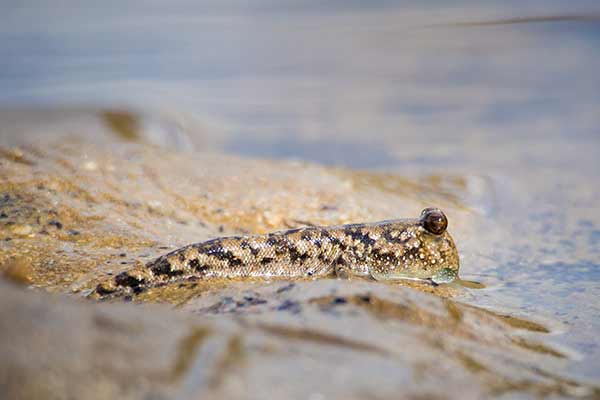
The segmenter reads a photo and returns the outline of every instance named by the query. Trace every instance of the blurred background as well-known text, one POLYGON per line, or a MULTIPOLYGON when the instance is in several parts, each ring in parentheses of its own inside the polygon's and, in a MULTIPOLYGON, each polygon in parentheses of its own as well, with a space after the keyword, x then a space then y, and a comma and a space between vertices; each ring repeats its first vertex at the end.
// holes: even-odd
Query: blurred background
MULTIPOLYGON (((510 157, 535 162, 590 161, 597 154, 580 153, 571 142, 583 142, 596 146, 600 116, 600 5, 594 1, 460 1, 456 2, 330 1, 179 1, 111 1, 97 2, 4 0, 0 20, 0 109, 14 109, 24 106, 48 109, 100 107, 146 110, 151 118, 166 117, 176 123, 141 132, 159 142, 187 149, 204 140, 242 155, 274 157, 291 157, 362 168, 377 168, 418 163, 426 166, 490 162, 490 156, 479 151, 462 151, 464 144, 512 152, 510 157), (564 144, 562 161, 547 156, 564 144)), ((494 162, 505 163, 504 155, 494 162)))

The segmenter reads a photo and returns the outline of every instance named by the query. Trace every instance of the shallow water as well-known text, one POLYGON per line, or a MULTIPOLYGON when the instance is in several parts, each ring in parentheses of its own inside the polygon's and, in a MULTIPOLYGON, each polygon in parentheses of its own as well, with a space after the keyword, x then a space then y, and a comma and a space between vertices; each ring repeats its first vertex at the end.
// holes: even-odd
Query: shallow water
MULTIPOLYGON (((264 2, 249 6, 234 2, 194 5, 183 2, 149 6, 135 2, 82 6, 77 1, 60 7, 22 2, 6 7, 0 18, 0 105, 5 109, 42 109, 128 106, 143 111, 138 125, 124 129, 139 133, 127 140, 145 140, 183 151, 222 150, 250 157, 291 158, 420 178, 440 174, 449 194, 472 213, 476 228, 455 238, 462 256, 462 278, 483 282, 487 288, 467 291, 460 299, 472 304, 532 319, 552 328, 548 341, 571 355, 564 374, 593 382, 600 381, 600 220, 600 51, 600 8, 593 2, 529 2, 527 6, 509 2, 478 4, 465 2, 458 6, 408 4, 401 7, 385 2, 367 6, 357 3, 321 6, 307 2, 264 2)), ((29 136, 47 131, 46 122, 35 126, 36 113, 23 125, 13 112, 3 112, 0 137, 6 144, 14 140, 15 127, 24 126, 29 136)), ((54 122, 70 121, 65 110, 54 122)), ((387 185, 371 181, 367 185, 387 185)))

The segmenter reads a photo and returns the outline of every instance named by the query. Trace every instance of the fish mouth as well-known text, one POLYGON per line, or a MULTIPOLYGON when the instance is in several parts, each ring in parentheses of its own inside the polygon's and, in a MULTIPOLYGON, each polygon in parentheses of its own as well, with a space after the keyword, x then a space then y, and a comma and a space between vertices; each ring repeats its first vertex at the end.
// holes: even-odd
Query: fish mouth
POLYGON ((440 270, 433 276, 432 275, 431 279, 435 284, 448 283, 452 282, 458 278, 458 268, 453 268, 447 267, 449 268, 444 268, 440 270))
POLYGON ((433 275, 422 273, 397 272, 391 273, 383 273, 371 272, 371 277, 378 281, 391 281, 406 280, 428 282, 433 282, 437 284, 448 283, 452 282, 458 278, 458 268, 447 267, 436 271, 433 275))

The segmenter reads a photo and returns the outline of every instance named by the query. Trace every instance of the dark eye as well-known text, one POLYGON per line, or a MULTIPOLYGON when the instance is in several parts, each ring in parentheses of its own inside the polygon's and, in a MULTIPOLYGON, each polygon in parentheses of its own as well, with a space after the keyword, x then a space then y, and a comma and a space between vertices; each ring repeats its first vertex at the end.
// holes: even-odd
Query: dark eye
POLYGON ((422 211, 421 216, 421 222, 424 228, 429 232, 433 234, 439 235, 443 233, 447 228, 448 222, 446 217, 442 211, 436 208, 427 208, 422 211))

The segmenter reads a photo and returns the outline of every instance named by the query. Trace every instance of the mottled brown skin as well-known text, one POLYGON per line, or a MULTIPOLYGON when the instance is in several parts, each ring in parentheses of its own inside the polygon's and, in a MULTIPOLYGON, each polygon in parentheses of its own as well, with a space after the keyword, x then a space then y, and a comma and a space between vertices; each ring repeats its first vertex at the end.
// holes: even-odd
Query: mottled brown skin
POLYGON ((306 227, 262 235, 219 238, 186 246, 164 255, 142 267, 121 273, 107 284, 98 285, 96 292, 101 295, 128 293, 139 293, 150 287, 187 279, 232 278, 311 278, 333 276, 344 278, 353 276, 370 277, 377 280, 395 280, 402 279, 423 280, 435 284, 450 281, 457 277, 459 266, 459 257, 452 238, 446 230, 448 220, 439 209, 429 208, 424 210, 418 219, 391 220, 373 223, 343 225, 330 227, 306 227))

